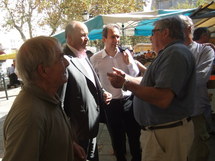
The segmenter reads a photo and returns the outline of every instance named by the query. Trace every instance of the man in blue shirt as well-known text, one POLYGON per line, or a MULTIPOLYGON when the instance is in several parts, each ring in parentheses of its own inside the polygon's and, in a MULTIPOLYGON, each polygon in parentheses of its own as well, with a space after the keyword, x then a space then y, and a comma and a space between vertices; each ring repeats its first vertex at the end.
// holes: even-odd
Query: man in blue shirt
POLYGON ((123 88, 132 91, 135 96, 134 101, 134 112, 135 118, 142 128, 141 140, 142 144, 142 161, 156 160, 163 161, 187 161, 187 157, 193 141, 194 135, 194 130, 193 123, 190 117, 192 113, 194 104, 195 82, 195 61, 192 54, 187 47, 183 44, 184 38, 183 31, 184 27, 182 22, 178 16, 173 17, 169 17, 159 20, 154 23, 155 27, 150 38, 152 43, 153 50, 158 53, 157 57, 151 64, 144 75, 142 79, 129 76, 117 69, 114 69, 113 73, 108 73, 109 78, 113 86, 117 88, 123 88))

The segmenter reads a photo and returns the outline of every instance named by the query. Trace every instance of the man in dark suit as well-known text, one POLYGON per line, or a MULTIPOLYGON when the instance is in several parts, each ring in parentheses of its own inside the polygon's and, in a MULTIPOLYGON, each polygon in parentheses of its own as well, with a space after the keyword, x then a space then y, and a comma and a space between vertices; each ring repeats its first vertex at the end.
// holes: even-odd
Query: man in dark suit
POLYGON ((66 39, 67 43, 64 49, 65 57, 70 63, 67 69, 68 73, 68 82, 64 86, 62 94, 63 103, 66 114, 69 116, 72 127, 75 129, 76 134, 76 141, 84 148, 87 155, 87 159, 91 161, 98 161, 98 153, 96 141, 96 137, 98 133, 99 123, 100 105, 103 103, 108 103, 112 95, 102 90, 100 83, 87 57, 86 50, 86 46, 89 39, 88 36, 88 30, 85 24, 77 21, 73 21, 68 24, 65 30, 66 39))

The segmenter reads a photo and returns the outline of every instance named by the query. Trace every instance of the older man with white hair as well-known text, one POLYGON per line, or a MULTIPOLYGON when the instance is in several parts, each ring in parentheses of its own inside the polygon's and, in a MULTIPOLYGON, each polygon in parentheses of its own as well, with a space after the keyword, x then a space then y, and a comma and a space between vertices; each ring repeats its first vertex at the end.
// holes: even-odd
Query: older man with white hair
POLYGON ((192 148, 191 147, 191 152, 189 156, 189 161, 200 161, 207 160, 209 154, 209 150, 208 146, 206 142, 209 137, 206 126, 206 120, 209 120, 211 116, 211 108, 210 101, 208 95, 207 83, 209 79, 211 73, 214 57, 214 52, 212 48, 203 44, 200 44, 192 40, 193 39, 193 35, 194 27, 192 20, 187 16, 180 15, 180 17, 184 23, 184 27, 185 27, 184 31, 185 35, 185 43, 191 51, 195 59, 196 65, 196 94, 194 110, 192 117, 193 123, 194 121, 195 136, 192 148))
POLYGON ((60 45, 56 39, 51 37, 40 36, 27 40, 20 48, 16 59, 18 72, 24 83, 22 89, 16 98, 8 114, 4 123, 4 154, 3 161, 74 161, 73 147, 78 150, 76 154, 83 154, 80 158, 85 159, 85 155, 83 150, 81 147, 74 143, 74 135, 68 120, 61 107, 60 100, 57 94, 57 89, 67 81, 66 68, 69 64, 65 58, 60 45))

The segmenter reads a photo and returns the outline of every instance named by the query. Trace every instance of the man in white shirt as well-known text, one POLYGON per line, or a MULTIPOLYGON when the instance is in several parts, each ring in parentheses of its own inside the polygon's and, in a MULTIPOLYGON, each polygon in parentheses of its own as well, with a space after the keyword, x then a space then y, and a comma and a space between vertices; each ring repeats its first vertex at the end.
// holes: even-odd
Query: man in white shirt
POLYGON ((90 59, 95 70, 99 78, 104 89, 112 94, 112 99, 109 105, 105 108, 105 112, 107 121, 107 125, 112 140, 112 144, 117 161, 126 161, 125 152, 126 146, 125 148, 125 143, 126 139, 125 138, 126 134, 127 134, 130 150, 132 157, 132 161, 141 161, 141 151, 139 138, 140 136, 140 127, 134 118, 132 105, 133 99, 132 93, 129 91, 124 91, 121 89, 114 88, 110 83, 106 74, 112 71, 112 67, 116 67, 122 70, 126 73, 133 76, 137 76, 139 74, 139 70, 131 54, 128 50, 123 51, 119 48, 120 36, 120 30, 118 26, 114 24, 110 24, 105 26, 103 30, 103 41, 105 46, 103 50, 100 51, 94 55, 90 59))

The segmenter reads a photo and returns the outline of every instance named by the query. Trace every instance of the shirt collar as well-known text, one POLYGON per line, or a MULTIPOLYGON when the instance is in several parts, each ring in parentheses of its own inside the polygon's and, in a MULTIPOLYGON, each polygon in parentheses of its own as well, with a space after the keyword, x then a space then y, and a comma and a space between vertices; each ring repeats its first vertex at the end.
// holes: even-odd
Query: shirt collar
POLYGON ((58 95, 57 96, 57 92, 56 95, 53 97, 52 97, 45 92, 45 91, 34 84, 30 83, 29 84, 27 83, 23 86, 23 90, 29 91, 29 93, 32 93, 37 97, 43 100, 54 104, 58 104, 60 103, 60 99, 58 95))
MULTIPOLYGON (((109 56, 105 50, 104 48, 102 51, 102 58, 108 57, 109 56)), ((117 54, 116 52, 115 56, 120 53, 120 51, 117 47, 117 54)))
POLYGON ((81 58, 86 58, 87 57, 86 52, 86 50, 85 50, 82 52, 79 51, 68 44, 67 43, 68 48, 73 52, 76 57, 81 58))

